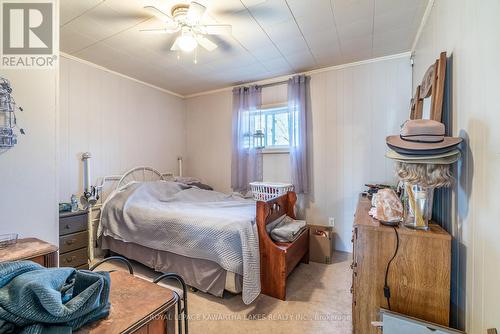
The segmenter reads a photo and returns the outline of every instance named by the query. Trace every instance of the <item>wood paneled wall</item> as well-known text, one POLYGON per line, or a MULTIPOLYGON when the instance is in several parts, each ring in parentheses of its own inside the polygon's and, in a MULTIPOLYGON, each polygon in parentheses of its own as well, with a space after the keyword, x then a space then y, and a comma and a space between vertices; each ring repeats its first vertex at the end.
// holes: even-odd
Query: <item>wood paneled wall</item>
POLYGON ((82 193, 82 164, 80 158, 81 153, 87 151, 92 152, 92 179, 112 174, 120 174, 137 165, 148 165, 156 168, 163 172, 178 172, 177 157, 185 155, 185 104, 184 100, 159 90, 75 60, 62 57, 60 72, 59 167, 59 201, 68 201, 72 193, 82 193))
POLYGON ((414 86, 420 81, 426 69, 442 51, 447 51, 448 59, 447 72, 450 95, 445 103, 452 113, 453 135, 464 137, 463 157, 457 165, 457 181, 453 189, 452 221, 444 223, 454 238, 452 244, 452 294, 451 325, 465 330, 469 333, 485 333, 488 328, 500 328, 500 288, 498 284, 500 273, 500 226, 497 222, 500 212, 497 198, 500 185, 500 133, 498 129, 500 122, 500 83, 498 76, 500 69, 498 58, 500 51, 499 35, 500 27, 500 2, 496 0, 469 1, 465 0, 433 0, 433 6, 415 49, 414 86))
POLYGON ((17 103, 25 110, 16 114, 19 126, 26 129, 26 135, 18 135, 18 144, 7 150, 0 150, 0 188, 3 194, 0 203, 0 234, 13 233, 18 233, 20 237, 36 237, 56 245, 58 240, 57 191, 56 157, 57 147, 56 139, 57 127, 57 69, 4 69, 0 70, 0 76, 10 80, 13 90, 13 95, 17 103))

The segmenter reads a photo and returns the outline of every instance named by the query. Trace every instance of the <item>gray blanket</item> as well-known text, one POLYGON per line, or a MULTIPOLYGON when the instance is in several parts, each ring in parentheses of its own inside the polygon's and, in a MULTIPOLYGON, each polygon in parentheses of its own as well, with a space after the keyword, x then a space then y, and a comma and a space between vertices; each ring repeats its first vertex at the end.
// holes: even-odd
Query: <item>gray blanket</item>
POLYGON ((255 201, 217 192, 187 187, 179 183, 163 181, 155 182, 131 183, 116 191, 109 196, 103 207, 98 234, 112 237, 125 242, 131 242, 154 249, 172 252, 184 256, 214 261, 223 268, 243 276, 242 298, 244 303, 250 304, 260 293, 260 269, 258 235, 255 219, 255 201))
POLYGON ((279 242, 291 242, 295 241, 306 228, 306 221, 302 220, 295 220, 290 217, 284 215, 273 221, 266 226, 267 233, 268 232, 273 240, 279 242))

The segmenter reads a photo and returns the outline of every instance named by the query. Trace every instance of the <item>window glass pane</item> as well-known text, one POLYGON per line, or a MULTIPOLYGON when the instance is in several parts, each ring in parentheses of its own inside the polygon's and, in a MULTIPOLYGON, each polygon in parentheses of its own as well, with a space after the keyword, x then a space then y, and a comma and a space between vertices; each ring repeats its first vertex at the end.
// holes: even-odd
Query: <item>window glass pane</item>
POLYGON ((273 145, 278 146, 282 146, 289 145, 289 134, 288 117, 288 113, 277 113, 279 114, 275 114, 275 132, 273 145))
POLYGON ((264 135, 263 142, 264 146, 269 148, 278 147, 289 146, 289 127, 288 118, 289 116, 287 107, 274 108, 264 109, 260 111, 255 111, 251 113, 250 128, 251 132, 248 137, 248 147, 250 146, 250 142, 253 142, 255 133, 260 129, 264 135))
POLYGON ((272 146, 273 144, 272 136, 273 120, 272 114, 268 113, 266 113, 266 134, 265 132, 266 140, 266 146, 272 146))

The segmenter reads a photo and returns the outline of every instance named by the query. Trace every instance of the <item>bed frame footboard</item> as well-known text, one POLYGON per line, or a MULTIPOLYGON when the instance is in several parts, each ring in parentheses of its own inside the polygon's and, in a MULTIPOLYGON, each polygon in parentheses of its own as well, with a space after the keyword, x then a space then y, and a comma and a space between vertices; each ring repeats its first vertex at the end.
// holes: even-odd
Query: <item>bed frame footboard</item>
POLYGON ((295 192, 289 192, 284 195, 266 202, 258 201, 256 208, 256 219, 259 236, 261 283, 261 293, 283 300, 286 300, 286 281, 287 277, 300 262, 309 263, 309 229, 305 229, 297 239, 291 243, 282 243, 274 242, 267 233, 266 225, 284 214, 295 219, 294 207, 297 199, 295 192))

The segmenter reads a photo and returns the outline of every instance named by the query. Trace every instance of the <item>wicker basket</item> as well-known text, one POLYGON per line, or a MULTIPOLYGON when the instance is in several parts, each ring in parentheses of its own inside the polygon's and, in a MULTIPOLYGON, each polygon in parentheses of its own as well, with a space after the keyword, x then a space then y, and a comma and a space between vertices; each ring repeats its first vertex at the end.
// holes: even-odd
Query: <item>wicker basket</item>
POLYGON ((293 191, 294 187, 293 184, 287 183, 280 183, 258 182, 250 183, 252 193, 255 200, 260 201, 267 201, 276 198, 285 194, 290 191, 293 191))

